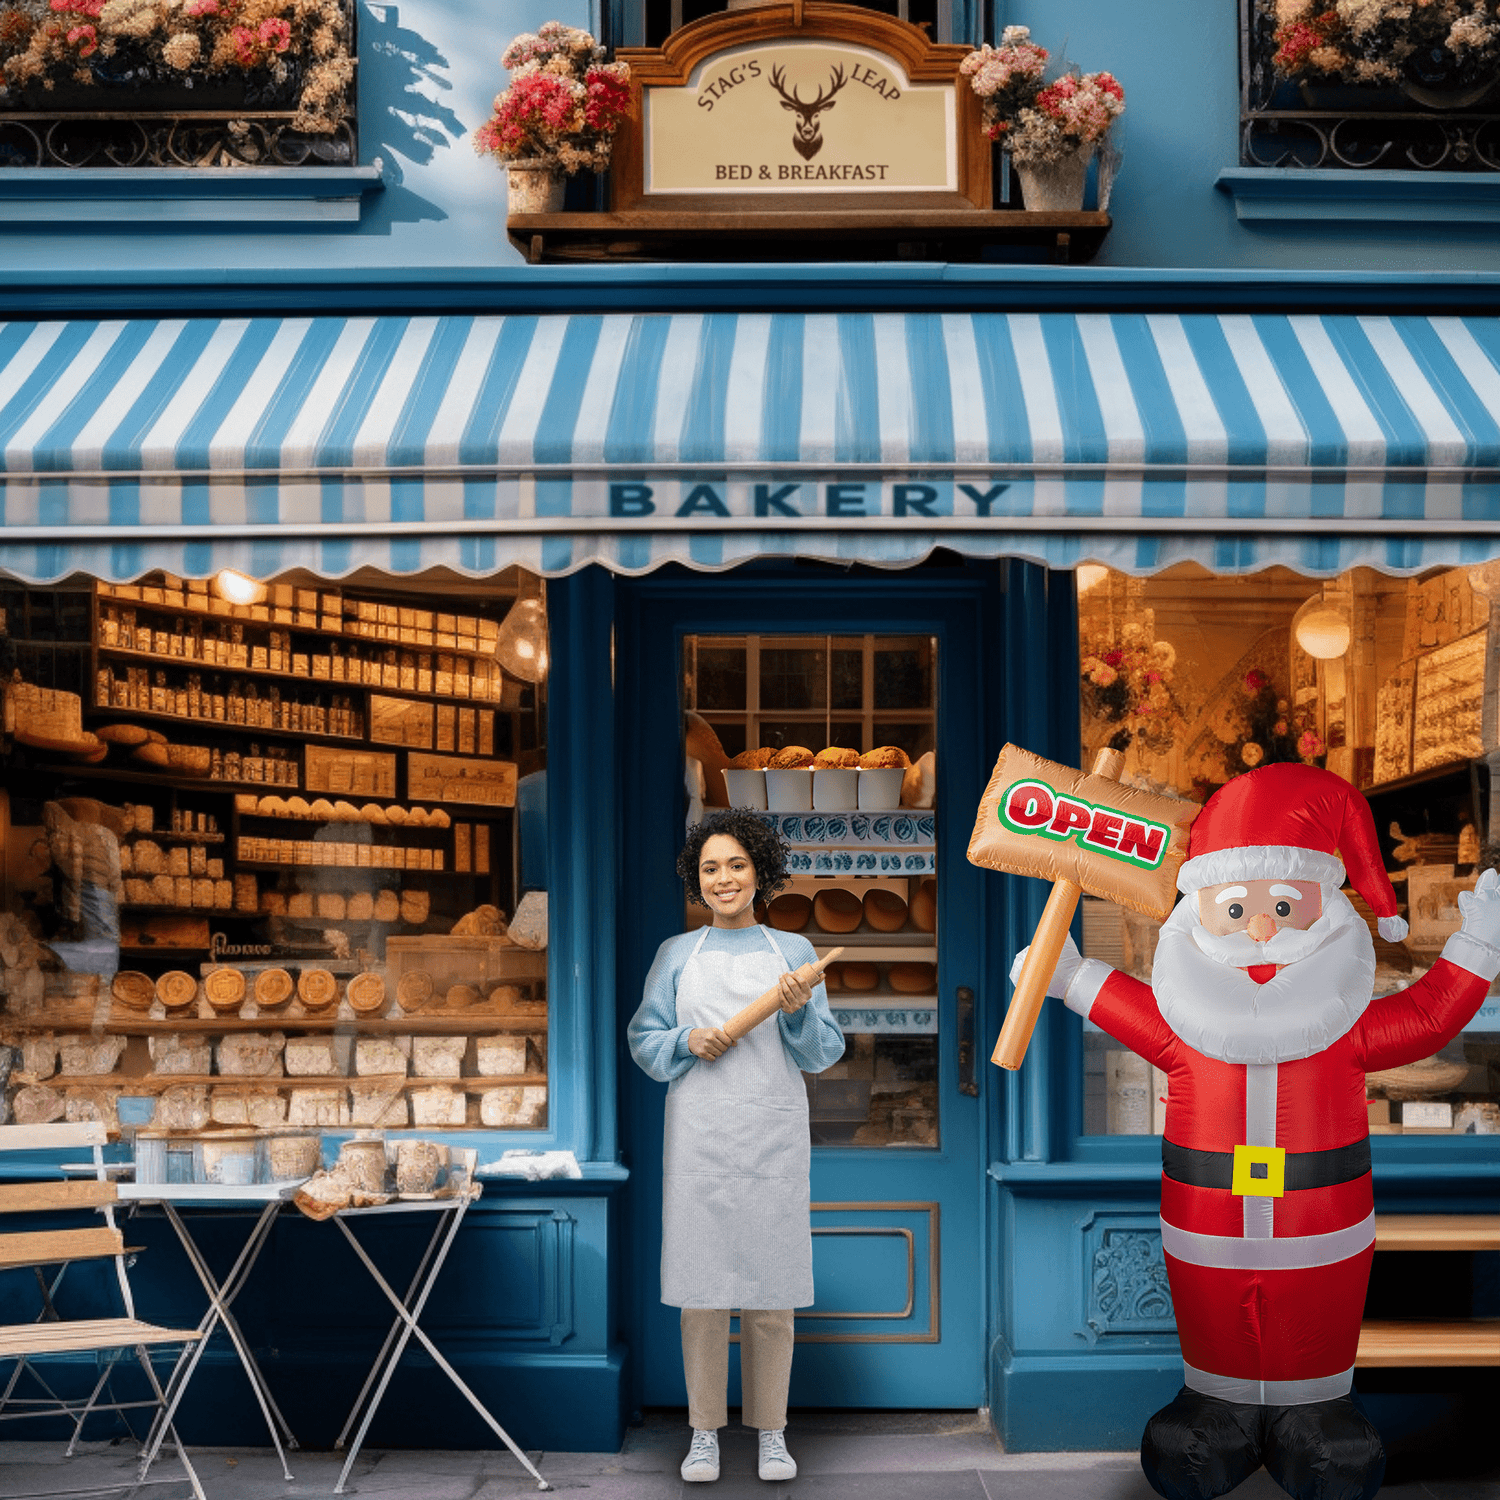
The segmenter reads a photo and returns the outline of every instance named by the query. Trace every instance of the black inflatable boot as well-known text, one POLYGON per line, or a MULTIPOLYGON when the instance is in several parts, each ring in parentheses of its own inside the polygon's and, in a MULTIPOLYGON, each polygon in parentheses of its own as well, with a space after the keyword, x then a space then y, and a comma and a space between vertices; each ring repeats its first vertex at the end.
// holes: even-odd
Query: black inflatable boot
POLYGON ((1148 1420, 1141 1447, 1141 1464, 1147 1480, 1163 1500, 1209 1500, 1233 1490, 1263 1464, 1267 1407, 1226 1402, 1183 1387, 1175 1399, 1148 1420))
POLYGON ((1386 1460, 1380 1437, 1352 1395, 1315 1404, 1267 1407, 1268 1428, 1263 1461, 1269 1473, 1294 1500, 1371 1500, 1382 1484, 1386 1460))

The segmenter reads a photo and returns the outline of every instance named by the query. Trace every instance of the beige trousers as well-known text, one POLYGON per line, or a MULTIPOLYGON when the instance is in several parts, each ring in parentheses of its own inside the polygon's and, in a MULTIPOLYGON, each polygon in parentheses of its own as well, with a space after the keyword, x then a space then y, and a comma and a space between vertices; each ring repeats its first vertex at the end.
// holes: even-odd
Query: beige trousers
MULTIPOLYGON (((742 1422, 746 1427, 777 1431, 786 1425, 787 1401, 794 1340, 794 1309, 742 1310, 739 1317, 743 1399, 742 1422)), ((681 1332, 691 1427, 708 1431, 727 1425, 727 1395, 730 1312, 726 1309, 681 1309, 681 1332)))

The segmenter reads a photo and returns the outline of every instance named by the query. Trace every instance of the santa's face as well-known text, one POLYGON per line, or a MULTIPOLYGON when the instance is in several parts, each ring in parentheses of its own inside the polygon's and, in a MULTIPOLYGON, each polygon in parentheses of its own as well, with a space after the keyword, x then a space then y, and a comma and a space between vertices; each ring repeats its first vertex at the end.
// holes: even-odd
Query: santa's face
POLYGON ((1198 924, 1193 936, 1200 950, 1223 964, 1243 968, 1271 963, 1281 965, 1296 961, 1314 947, 1304 936, 1318 920, 1323 910, 1322 892, 1318 882, 1260 879, 1206 886, 1197 893, 1198 924))
POLYGON ((1197 894, 1200 921, 1207 931, 1219 937, 1244 932, 1256 942, 1268 942, 1280 930, 1287 928, 1302 931, 1309 928, 1322 912, 1321 888, 1317 883, 1264 880, 1253 880, 1203 887, 1197 894))

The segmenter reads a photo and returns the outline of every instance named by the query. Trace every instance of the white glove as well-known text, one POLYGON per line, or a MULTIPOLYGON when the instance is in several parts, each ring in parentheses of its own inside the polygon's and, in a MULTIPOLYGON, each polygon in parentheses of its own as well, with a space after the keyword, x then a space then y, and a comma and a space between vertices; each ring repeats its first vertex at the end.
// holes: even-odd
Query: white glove
POLYGON ((1458 896, 1462 933, 1496 950, 1500 950, 1500 874, 1494 869, 1488 869, 1480 874, 1473 892, 1461 892, 1458 896))
MULTIPOLYGON (((1071 937, 1067 936, 1046 992, 1050 998, 1064 999, 1071 982, 1084 959, 1071 937)), ((1019 952, 1012 964, 1009 977, 1013 986, 1018 983, 1023 965, 1029 952, 1029 947, 1019 952)), ((1495 920, 1500 923, 1500 916, 1495 920)))

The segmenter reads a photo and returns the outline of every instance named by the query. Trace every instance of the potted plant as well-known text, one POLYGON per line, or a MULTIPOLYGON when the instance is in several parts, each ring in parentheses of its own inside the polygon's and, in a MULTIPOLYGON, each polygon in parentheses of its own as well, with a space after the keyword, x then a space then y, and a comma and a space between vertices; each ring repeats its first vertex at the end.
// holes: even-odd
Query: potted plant
POLYGON ((348 115, 354 72, 351 17, 343 0, 12 0, 0 6, 0 108, 96 110, 104 114, 126 114, 132 109, 293 109, 292 130, 317 135, 333 134, 348 115))
POLYGON ((1109 72, 1086 74, 1071 68, 1047 82, 1050 53, 1030 40, 1029 27, 1006 27, 998 47, 983 46, 965 58, 960 68, 981 100, 985 134, 1007 151, 1020 176, 1025 205, 1030 210, 1075 211, 1082 209, 1088 165, 1126 105, 1123 88, 1109 72))
POLYGON ((510 213, 554 212, 561 208, 566 178, 585 168, 600 173, 608 168, 616 130, 630 110, 629 67, 624 62, 607 63, 605 51, 589 32, 550 20, 535 33, 517 36, 504 51, 500 62, 512 75, 509 87, 495 98, 491 118, 474 133, 475 150, 493 156, 508 169, 508 197, 510 213))

